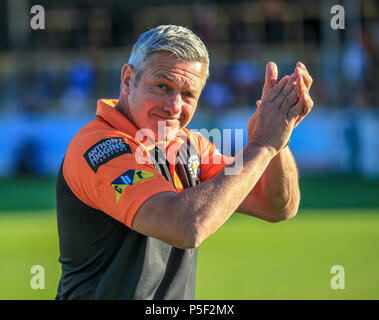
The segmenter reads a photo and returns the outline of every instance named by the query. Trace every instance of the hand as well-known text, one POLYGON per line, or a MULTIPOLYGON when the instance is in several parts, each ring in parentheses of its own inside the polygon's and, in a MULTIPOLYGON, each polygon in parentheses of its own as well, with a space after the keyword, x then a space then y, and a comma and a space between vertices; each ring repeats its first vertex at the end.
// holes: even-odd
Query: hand
POLYGON ((277 67, 275 63, 271 62, 266 65, 266 71, 265 82, 262 94, 262 98, 258 106, 257 110, 249 120, 248 125, 248 138, 249 142, 265 146, 273 149, 277 154, 287 144, 293 129, 296 121, 303 110, 303 104, 298 97, 297 75, 285 76, 276 84, 277 76, 277 67))
MULTIPOLYGON (((291 75, 296 75, 299 80, 297 84, 298 88, 297 87, 298 97, 300 102, 303 106, 303 110, 299 116, 296 120, 294 127, 295 127, 306 117, 313 107, 313 101, 309 95, 309 91, 313 82, 313 80, 304 64, 299 61, 296 65, 294 73, 291 75)), ((278 74, 277 69, 274 63, 275 67, 271 66, 269 72, 267 72, 267 67, 266 70, 265 83, 262 92, 262 99, 268 89, 273 87, 276 82, 278 74)), ((259 107, 261 100, 257 100, 257 106, 259 107)), ((295 102, 298 103, 298 101, 295 102)))

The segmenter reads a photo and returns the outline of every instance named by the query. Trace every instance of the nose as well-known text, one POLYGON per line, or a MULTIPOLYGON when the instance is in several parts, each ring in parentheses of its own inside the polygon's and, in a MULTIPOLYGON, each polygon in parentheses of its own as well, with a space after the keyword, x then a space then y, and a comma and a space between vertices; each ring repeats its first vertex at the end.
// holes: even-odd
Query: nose
POLYGON ((173 94, 166 102, 163 109, 168 112, 172 115, 176 114, 181 113, 182 108, 182 104, 183 102, 180 94, 173 94))

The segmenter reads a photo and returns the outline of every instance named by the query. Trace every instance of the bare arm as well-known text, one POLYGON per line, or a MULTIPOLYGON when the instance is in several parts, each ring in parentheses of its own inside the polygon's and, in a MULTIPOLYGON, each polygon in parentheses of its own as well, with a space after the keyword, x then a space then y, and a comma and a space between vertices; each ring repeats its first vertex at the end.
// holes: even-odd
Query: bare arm
POLYGON ((226 175, 222 172, 214 178, 200 185, 184 191, 178 194, 172 193, 162 193, 150 198, 138 209, 132 226, 137 232, 160 239, 171 245, 183 248, 190 248, 199 246, 203 240, 215 232, 235 211, 250 192, 260 178, 272 159, 284 148, 292 132, 296 120, 302 111, 302 105, 299 103, 293 106, 291 102, 296 94, 295 76, 283 78, 275 87, 270 89, 262 101, 261 105, 250 119, 248 125, 249 143, 237 157, 243 157, 236 160, 243 163, 242 172, 237 175, 226 175))
MULTIPOLYGON (((300 200, 300 194, 298 182, 298 172, 295 160, 289 148, 284 148, 278 155, 274 157, 252 191, 246 198, 238 209, 239 212, 264 219, 273 222, 279 221, 293 217, 297 212, 300 200)), ((297 90, 297 94, 290 103, 294 104, 300 100, 303 110, 296 120, 295 127, 299 124, 304 117, 310 112, 313 106, 313 102, 309 95, 309 90, 313 81, 306 68, 301 62, 298 62, 294 72, 297 76, 297 81, 296 86, 297 90)), ((262 99, 271 87, 275 85, 278 73, 275 63, 268 63, 266 70, 265 82, 262 94, 262 99)), ((257 101, 258 108, 261 101, 257 101)))
POLYGON ((273 156, 272 151, 267 148, 252 144, 246 147, 237 157, 243 157, 243 169, 240 175, 225 175, 221 173, 214 178, 193 188, 187 189, 180 193, 160 193, 146 201, 138 211, 133 222, 133 229, 145 235, 156 237, 171 245, 183 248, 197 247, 203 240, 215 232, 232 215, 243 200, 247 196, 266 168, 273 156))
POLYGON ((258 217, 271 222, 278 222, 293 217, 297 212, 300 200, 300 193, 298 181, 298 172, 295 160, 289 148, 289 147, 283 149, 280 153, 273 158, 265 171, 253 189, 241 204, 237 211, 243 213, 253 216, 258 217))

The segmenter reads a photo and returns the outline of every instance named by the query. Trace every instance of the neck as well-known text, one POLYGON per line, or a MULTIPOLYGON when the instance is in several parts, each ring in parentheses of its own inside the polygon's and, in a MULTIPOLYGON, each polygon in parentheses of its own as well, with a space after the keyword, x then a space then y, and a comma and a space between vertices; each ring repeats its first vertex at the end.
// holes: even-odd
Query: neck
POLYGON ((124 110, 123 104, 122 103, 120 98, 114 108, 127 118, 129 119, 126 114, 124 110))

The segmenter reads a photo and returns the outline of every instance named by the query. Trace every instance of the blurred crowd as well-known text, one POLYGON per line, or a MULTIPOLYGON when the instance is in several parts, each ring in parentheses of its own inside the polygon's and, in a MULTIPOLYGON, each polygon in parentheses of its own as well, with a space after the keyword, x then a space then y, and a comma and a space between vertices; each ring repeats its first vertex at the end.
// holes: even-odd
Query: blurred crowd
POLYGON ((335 107, 354 106, 360 108, 375 108, 379 106, 378 87, 376 76, 379 66, 378 56, 379 46, 379 24, 371 9, 379 9, 374 1, 363 1, 359 27, 351 37, 345 30, 333 31, 338 33, 337 42, 331 45, 322 37, 326 22, 317 1, 310 1, 306 4, 302 1, 220 1, 190 2, 178 1, 175 6, 161 1, 159 6, 152 1, 132 1, 127 5, 115 0, 107 3, 84 1, 79 5, 73 1, 68 1, 63 4, 50 4, 46 1, 39 1, 46 9, 46 30, 28 32, 28 41, 18 44, 14 41, 9 41, 9 48, 0 52, 0 111, 15 110, 34 113, 45 112, 60 112, 73 114, 93 112, 96 99, 104 97, 118 98, 121 66, 127 61, 131 46, 140 33, 155 25, 172 23, 186 25, 196 32, 208 47, 211 59, 211 75, 201 97, 200 105, 204 110, 219 111, 231 108, 252 107, 260 96, 264 78, 265 64, 271 60, 278 64, 280 77, 291 73, 297 61, 305 63, 314 79, 311 95, 316 104, 320 107, 331 104, 335 107), (338 68, 328 68, 328 59, 324 52, 326 47, 336 52, 338 68), (329 85, 330 77, 334 79, 337 87, 329 85))
POLYGON ((224 0, 185 1, 151 0, 81 0, 52 1, 46 0, 6 0, 0 2, 0 115, 5 129, 13 139, 4 135, 0 140, 0 177, 15 173, 52 174, 57 170, 71 136, 95 114, 96 100, 102 98, 119 98, 121 68, 127 61, 133 44, 144 31, 161 24, 175 24, 189 27, 204 41, 210 53, 210 76, 199 101, 197 125, 203 128, 217 128, 239 126, 251 113, 261 95, 267 61, 273 61, 278 65, 279 77, 292 73, 297 61, 302 61, 307 67, 314 80, 311 92, 316 107, 313 115, 319 110, 323 117, 313 117, 313 122, 307 122, 292 147, 301 165, 307 168, 321 168, 379 174, 379 156, 377 144, 377 122, 372 115, 379 112, 379 83, 376 76, 379 69, 379 3, 374 0, 347 0, 345 30, 333 30, 330 25, 332 0, 255 0, 234 1, 224 0), (35 3, 45 8, 46 30, 32 30, 30 26, 30 9, 35 3))

